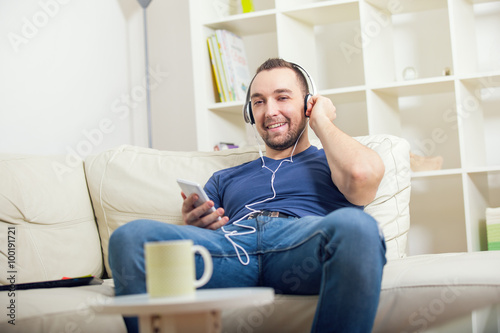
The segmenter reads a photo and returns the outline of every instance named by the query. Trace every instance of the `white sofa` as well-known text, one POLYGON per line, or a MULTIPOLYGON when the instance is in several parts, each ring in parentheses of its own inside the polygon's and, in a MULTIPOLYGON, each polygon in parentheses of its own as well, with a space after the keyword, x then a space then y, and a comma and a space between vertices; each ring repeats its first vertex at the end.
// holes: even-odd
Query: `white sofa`
MULTIPOLYGON (((182 199, 175 179, 181 177, 204 183, 215 170, 239 164, 258 157, 258 151, 252 147, 218 152, 171 152, 128 146, 122 146, 78 162, 74 156, 42 156, 0 155, 0 284, 10 284, 8 272, 14 269, 16 283, 57 279, 66 276, 75 277, 87 275, 104 276, 105 282, 101 285, 65 288, 17 290, 14 296, 6 291, 0 292, 0 332, 126 332, 121 316, 101 314, 98 306, 113 296, 113 286, 107 261, 109 236, 120 225, 139 218, 149 218, 171 223, 181 223, 180 207, 182 199), (9 267, 7 243, 14 243, 13 261, 16 267, 9 267), (15 239, 8 239, 8 230, 15 230, 15 239)), ((386 173, 375 200, 364 209, 378 220, 386 237, 388 262, 384 270, 381 298, 373 332, 407 332, 427 330, 435 327, 456 332, 456 323, 466 332, 474 331, 485 332, 500 330, 495 307, 486 308, 500 302, 500 252, 459 253, 407 256, 407 235, 410 225, 409 214, 410 184, 409 143, 393 136, 378 135, 356 138, 380 154, 386 166, 386 173), (474 309, 483 309, 469 320, 474 309)), ((277 295, 274 304, 222 312, 223 332, 309 332, 318 297, 277 295)), ((128 278, 125 271, 120 278, 128 278)))

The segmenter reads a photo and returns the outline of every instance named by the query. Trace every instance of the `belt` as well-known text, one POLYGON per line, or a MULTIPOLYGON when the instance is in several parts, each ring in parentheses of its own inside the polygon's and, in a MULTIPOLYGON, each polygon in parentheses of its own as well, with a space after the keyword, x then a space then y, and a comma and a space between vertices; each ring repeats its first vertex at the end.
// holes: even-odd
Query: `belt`
POLYGON ((280 212, 272 211, 261 211, 259 212, 255 212, 251 214, 247 217, 248 220, 257 218, 259 216, 275 217, 282 218, 288 218, 293 216, 289 215, 280 212))

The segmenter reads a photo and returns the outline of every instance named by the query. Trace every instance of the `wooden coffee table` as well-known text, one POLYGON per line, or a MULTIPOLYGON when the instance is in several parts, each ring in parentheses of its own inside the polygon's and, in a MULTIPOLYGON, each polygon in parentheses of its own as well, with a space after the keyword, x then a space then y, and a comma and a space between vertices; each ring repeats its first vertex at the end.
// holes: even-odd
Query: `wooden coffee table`
POLYGON ((197 290, 194 296, 186 297, 175 297, 151 298, 146 294, 119 296, 110 299, 104 304, 99 306, 99 313, 118 314, 126 316, 137 316, 139 320, 139 329, 141 333, 154 332, 190 333, 199 332, 220 332, 221 328, 220 311, 227 308, 237 308, 267 304, 274 300, 274 290, 270 288, 256 287, 254 288, 230 288, 197 290))

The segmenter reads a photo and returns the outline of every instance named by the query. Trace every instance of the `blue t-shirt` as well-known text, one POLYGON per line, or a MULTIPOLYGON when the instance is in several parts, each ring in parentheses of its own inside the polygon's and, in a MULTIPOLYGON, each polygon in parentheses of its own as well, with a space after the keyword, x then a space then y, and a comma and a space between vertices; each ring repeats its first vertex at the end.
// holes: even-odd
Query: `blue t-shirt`
POLYGON ((216 208, 221 207, 225 208, 225 215, 230 218, 230 223, 239 219, 252 211, 244 206, 251 205, 251 209, 258 210, 278 211, 295 217, 314 216, 324 216, 338 208, 347 207, 360 207, 350 203, 331 180, 331 174, 324 150, 312 146, 302 152, 293 156, 293 163, 289 162, 290 158, 275 160, 264 156, 265 165, 270 169, 262 167, 262 162, 260 158, 244 164, 215 172, 205 185, 205 190, 209 198, 214 201, 216 208), (278 167, 282 163, 275 173, 274 186, 276 197, 271 200, 265 200, 274 196, 271 184, 273 173, 278 167), (265 201, 264 202, 252 205, 250 204, 265 201))

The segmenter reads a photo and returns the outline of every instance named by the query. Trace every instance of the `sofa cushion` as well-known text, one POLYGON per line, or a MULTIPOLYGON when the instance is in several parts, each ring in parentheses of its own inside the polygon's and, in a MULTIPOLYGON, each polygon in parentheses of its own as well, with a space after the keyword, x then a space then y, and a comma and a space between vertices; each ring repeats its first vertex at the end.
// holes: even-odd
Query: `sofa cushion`
POLYGON ((0 235, 0 268, 5 274, 0 275, 0 284, 9 284, 7 271, 14 271, 15 283, 60 279, 65 276, 74 277, 92 274, 100 277, 103 270, 100 242, 86 183, 82 161, 75 167, 66 167, 65 157, 44 157, 8 155, 2 154, 0 158, 0 226, 2 231, 0 235))
MULTIPOLYGON (((474 310, 500 303, 500 251, 495 251, 483 252, 430 254, 425 255, 409 256, 403 259, 389 262, 384 269, 381 295, 376 319, 374 332, 402 331, 420 332, 434 326, 442 324, 461 316, 469 314, 474 310)), ((484 332, 491 332, 490 328, 483 327, 484 332)))
MULTIPOLYGON (((497 332, 496 308, 486 308, 500 303, 500 264, 500 251, 456 253, 410 256, 400 259, 389 261, 384 268, 380 300, 374 325, 373 332, 420 332, 446 324, 453 320, 460 320, 460 331, 467 332, 475 331, 472 326, 471 315, 473 311, 481 309, 483 315, 493 310, 493 323, 479 321, 478 325, 491 325, 492 327, 482 326, 481 332, 497 332)), ((231 309, 222 311, 222 322, 223 332, 258 332, 262 333, 281 332, 309 332, 314 318, 318 296, 276 295, 275 300, 272 304, 259 305, 246 309, 231 309)), ((457 332, 452 329, 448 332, 457 332)))
MULTIPOLYGON (((9 333, 49 333, 68 332, 93 333, 97 332, 116 333, 126 333, 126 328, 122 316, 102 314, 102 306, 109 298, 114 296, 114 286, 111 280, 107 280, 101 285, 96 285, 66 288, 36 289, 17 291, 15 298, 17 307, 13 324, 9 323, 10 317, 5 315, 0 316, 0 332, 9 333)), ((12 298, 4 290, 0 295, 0 304, 8 304, 12 298)))
MULTIPOLYGON (((241 164, 259 157, 258 148, 250 147, 214 152, 182 152, 162 151, 125 145, 88 158, 85 162, 87 180, 99 229, 107 273, 111 274, 107 262, 109 237, 114 230, 125 223, 138 219, 153 219, 169 223, 182 224, 181 211, 182 197, 175 179, 183 178, 204 184, 214 171, 241 164)), ((375 135, 356 139, 374 149, 382 158, 386 167, 385 176, 380 186, 375 199, 365 209, 377 219, 386 237, 388 251, 387 255, 388 259, 400 258, 405 256, 407 234, 409 227, 409 200, 410 190, 409 145, 404 139, 386 135, 375 135)))
MULTIPOLYGON (((383 161, 385 166, 385 173, 377 191, 375 198, 372 202, 365 207, 365 211, 376 219, 383 231, 386 242, 387 250, 386 256, 388 260, 406 257, 407 245, 407 236, 410 226, 410 217, 409 206, 411 187, 411 178, 409 152, 410 148, 409 143, 405 140, 397 137, 386 135, 373 135, 369 136, 355 137, 359 142, 367 146, 379 154, 383 161)), ((320 147, 321 145, 319 141, 312 141, 316 146, 320 147)))
POLYGON ((258 151, 252 148, 245 148, 215 152, 183 152, 163 151, 133 146, 124 145, 95 156, 88 157, 85 162, 87 181, 92 200, 100 234, 105 265, 107 272, 111 277, 111 271, 108 264, 108 250, 109 238, 112 232, 122 225, 136 219, 152 219, 168 223, 183 224, 180 210, 182 199, 176 179, 181 178, 188 179, 203 184, 208 180, 212 173, 220 169, 240 164, 258 157, 258 151))

